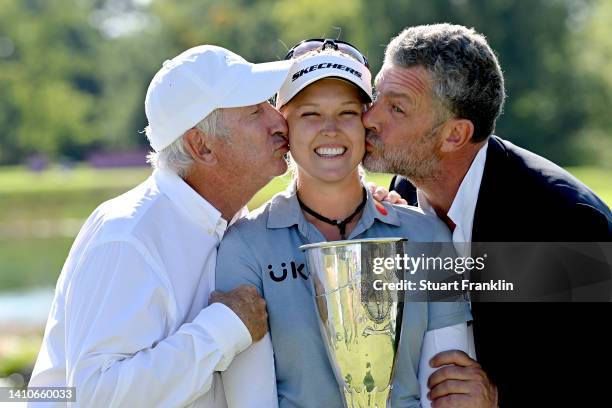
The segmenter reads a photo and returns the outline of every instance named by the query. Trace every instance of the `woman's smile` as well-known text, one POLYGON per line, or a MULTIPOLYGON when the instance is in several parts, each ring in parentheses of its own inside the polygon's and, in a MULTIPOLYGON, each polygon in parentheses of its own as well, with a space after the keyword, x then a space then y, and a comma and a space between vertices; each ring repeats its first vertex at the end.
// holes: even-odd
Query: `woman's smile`
POLYGON ((344 146, 338 145, 324 145, 318 147, 314 149, 314 153, 318 156, 325 159, 337 159, 343 157, 348 150, 348 148, 344 146))

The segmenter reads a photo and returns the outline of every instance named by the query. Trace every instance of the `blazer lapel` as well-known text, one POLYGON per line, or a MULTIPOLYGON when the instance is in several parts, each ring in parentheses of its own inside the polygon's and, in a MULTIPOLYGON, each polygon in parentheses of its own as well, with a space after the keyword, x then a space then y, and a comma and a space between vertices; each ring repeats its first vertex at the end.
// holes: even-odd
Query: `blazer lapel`
POLYGON ((508 185, 506 172, 507 152, 500 138, 491 135, 488 142, 487 155, 484 170, 475 211, 472 234, 472 242, 483 242, 495 240, 494 237, 499 235, 499 229, 504 227, 503 218, 508 213, 505 209, 506 201, 504 198, 507 194, 508 185))

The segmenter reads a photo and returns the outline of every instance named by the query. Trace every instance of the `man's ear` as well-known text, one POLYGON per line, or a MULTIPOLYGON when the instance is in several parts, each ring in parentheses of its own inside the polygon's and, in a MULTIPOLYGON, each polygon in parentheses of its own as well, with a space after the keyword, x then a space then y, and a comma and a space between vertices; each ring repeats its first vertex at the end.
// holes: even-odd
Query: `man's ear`
POLYGON ((197 128, 192 128, 184 134, 184 146, 195 162, 207 165, 215 164, 217 159, 211 148, 210 138, 199 129, 197 128))
POLYGON ((459 150, 472 140, 474 129, 473 122, 467 119, 451 118, 446 125, 446 132, 441 148, 441 152, 451 152, 459 150))

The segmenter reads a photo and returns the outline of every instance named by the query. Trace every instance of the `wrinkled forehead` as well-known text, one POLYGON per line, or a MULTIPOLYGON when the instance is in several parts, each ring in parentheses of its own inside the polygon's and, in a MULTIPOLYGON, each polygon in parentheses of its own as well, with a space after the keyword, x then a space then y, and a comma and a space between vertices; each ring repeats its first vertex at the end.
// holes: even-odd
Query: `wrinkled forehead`
POLYGON ((415 66, 407 68, 402 67, 392 64, 384 64, 375 79, 375 86, 378 93, 385 93, 389 92, 398 93, 405 93, 412 96, 422 96, 427 94, 431 91, 432 81, 431 76, 423 66, 415 66))
POLYGON ((259 107, 262 103, 258 104, 236 107, 226 108, 220 109, 221 113, 222 120, 226 125, 231 124, 243 123, 248 120, 256 117, 252 115, 259 107))

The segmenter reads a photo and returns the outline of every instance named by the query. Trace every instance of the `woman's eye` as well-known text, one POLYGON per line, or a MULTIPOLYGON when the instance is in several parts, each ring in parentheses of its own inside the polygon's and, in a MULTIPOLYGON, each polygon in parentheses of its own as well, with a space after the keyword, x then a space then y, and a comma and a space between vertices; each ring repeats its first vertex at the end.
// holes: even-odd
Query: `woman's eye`
POLYGON ((300 116, 304 117, 311 116, 318 116, 320 115, 316 112, 305 112, 300 116))
POLYGON ((259 107, 251 113, 251 115, 255 115, 259 113, 260 112, 260 108, 259 107))
POLYGON ((340 114, 345 115, 358 115, 359 113, 355 111, 351 110, 347 111, 344 111, 340 114))

